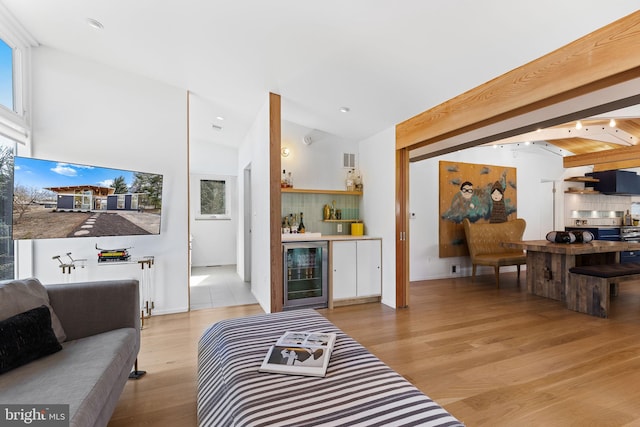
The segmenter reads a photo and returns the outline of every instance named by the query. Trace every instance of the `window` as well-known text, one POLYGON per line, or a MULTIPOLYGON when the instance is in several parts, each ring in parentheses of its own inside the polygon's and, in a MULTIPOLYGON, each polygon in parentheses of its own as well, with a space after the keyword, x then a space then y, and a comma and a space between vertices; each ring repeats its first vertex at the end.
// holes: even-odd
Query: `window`
POLYGON ((27 103, 28 97, 28 73, 30 48, 32 41, 17 32, 11 31, 11 26, 0 12, 0 134, 9 137, 22 144, 28 144, 29 126, 25 118, 28 107, 27 103))
MULTIPOLYGON (((14 254, 18 247, 23 255, 22 259, 31 260, 31 246, 17 245, 12 239, 13 189, 14 185, 13 179, 14 157, 21 149, 27 154, 30 150, 30 123, 26 120, 29 110, 29 91, 30 59, 31 47, 38 44, 33 38, 11 19, 4 6, 0 4, 0 280, 14 278, 17 269, 14 254)), ((26 261, 22 263, 25 271, 30 270, 26 261)))
POLYGON ((0 39, 0 104, 10 110, 14 112, 14 92, 13 87, 14 83, 13 72, 13 49, 6 43, 0 39))
POLYGON ((227 179, 200 179, 198 182, 198 188, 199 199, 198 210, 196 215, 196 219, 230 219, 229 206, 229 202, 230 192, 227 179))
POLYGON ((6 138, 0 137, 0 280, 14 279, 14 241, 12 240, 13 188, 14 184, 13 179, 13 160, 15 148, 15 142, 6 138))

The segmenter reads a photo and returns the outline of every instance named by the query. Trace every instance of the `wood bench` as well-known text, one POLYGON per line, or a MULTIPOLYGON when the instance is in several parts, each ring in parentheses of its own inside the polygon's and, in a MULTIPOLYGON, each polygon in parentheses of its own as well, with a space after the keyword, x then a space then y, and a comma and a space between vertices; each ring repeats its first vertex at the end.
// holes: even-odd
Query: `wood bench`
POLYGON ((569 278, 566 291, 566 302, 569 309, 599 317, 607 318, 609 313, 610 297, 612 290, 617 294, 617 287, 620 282, 635 280, 640 280, 640 263, 615 263, 599 265, 577 266, 569 269, 569 278))

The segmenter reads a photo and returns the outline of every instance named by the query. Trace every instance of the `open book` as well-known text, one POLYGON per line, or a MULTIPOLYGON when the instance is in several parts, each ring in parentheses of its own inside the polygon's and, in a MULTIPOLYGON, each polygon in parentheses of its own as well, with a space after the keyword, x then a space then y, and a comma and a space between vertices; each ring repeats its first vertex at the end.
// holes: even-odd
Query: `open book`
POLYGON ((286 331, 275 344, 271 346, 263 361, 259 371, 264 372, 324 377, 326 372, 337 334, 332 333, 306 332, 286 331))

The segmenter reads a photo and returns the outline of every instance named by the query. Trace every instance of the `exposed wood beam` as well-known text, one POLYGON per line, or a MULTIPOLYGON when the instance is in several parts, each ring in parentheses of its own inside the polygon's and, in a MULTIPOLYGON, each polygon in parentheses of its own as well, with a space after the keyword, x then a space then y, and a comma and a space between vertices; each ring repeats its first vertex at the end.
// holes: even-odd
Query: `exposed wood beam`
POLYGON ((563 166, 567 168, 583 166, 604 164, 618 162, 626 162, 633 161, 640 162, 640 146, 632 146, 630 147, 624 147, 615 149, 577 155, 564 157, 563 160, 563 166))
POLYGON ((640 42, 640 11, 625 17, 553 52, 492 80, 401 123, 396 126, 396 149, 415 148, 426 145, 516 116, 526 110, 531 110, 577 96, 598 87, 605 87, 636 77, 640 71, 640 55, 636 55, 640 42))
POLYGON ((636 168, 640 167, 640 158, 638 159, 633 159, 625 161, 618 162, 606 163, 594 165, 593 171, 596 172, 611 170, 623 169, 636 168))
POLYGON ((270 159, 269 163, 270 177, 270 213, 270 246, 271 250, 270 279, 271 294, 270 303, 270 312, 276 312, 282 311, 283 305, 283 261, 280 218, 281 214, 281 199, 280 180, 281 158, 280 154, 281 146, 281 97, 279 94, 269 93, 269 151, 270 159))

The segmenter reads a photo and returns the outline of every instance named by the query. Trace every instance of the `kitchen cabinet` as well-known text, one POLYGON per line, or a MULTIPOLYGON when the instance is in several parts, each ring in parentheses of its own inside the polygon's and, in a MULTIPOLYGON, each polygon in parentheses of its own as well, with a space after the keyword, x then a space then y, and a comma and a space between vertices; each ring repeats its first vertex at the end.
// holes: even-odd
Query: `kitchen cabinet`
POLYGON ((602 193, 614 195, 636 195, 640 194, 640 176, 635 172, 619 170, 612 170, 608 171, 594 172, 587 175, 599 180, 595 183, 593 185, 594 190, 602 193))
POLYGON ((362 240, 355 240, 333 241, 330 249, 332 296, 333 300, 347 300, 351 303, 370 302, 369 297, 374 297, 378 301, 381 294, 381 239, 364 239, 362 240))
POLYGON ((591 232, 596 240, 620 241, 620 227, 565 227, 565 231, 577 231, 575 232, 587 231, 591 232))

